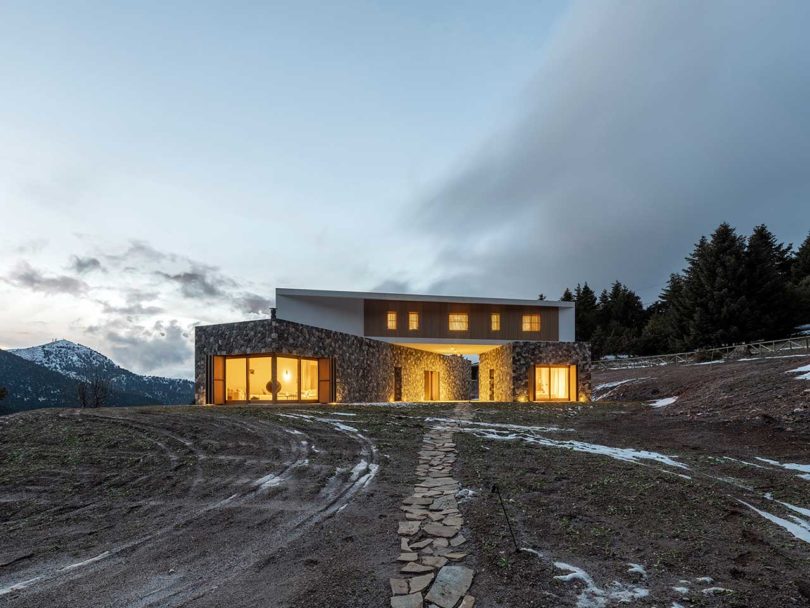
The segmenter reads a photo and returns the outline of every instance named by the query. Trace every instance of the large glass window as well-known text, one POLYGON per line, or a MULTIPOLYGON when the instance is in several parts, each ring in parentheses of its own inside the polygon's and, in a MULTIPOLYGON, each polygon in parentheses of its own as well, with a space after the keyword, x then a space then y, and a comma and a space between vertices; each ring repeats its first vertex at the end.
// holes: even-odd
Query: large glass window
POLYGON ((408 330, 419 330, 419 312, 408 312, 408 330))
POLYGON ((279 389, 277 395, 278 401, 294 401, 298 400, 298 365, 299 359, 295 358, 281 357, 276 357, 277 373, 277 378, 279 389))
POLYGON ((449 324, 449 331, 468 331, 468 315, 465 313, 451 313, 448 320, 449 324))
POLYGON ((569 399, 569 366, 536 366, 535 371, 535 400, 566 401, 569 399))
POLYGON ((397 315, 396 311, 387 311, 387 330, 397 330, 397 315))
POLYGON ((248 359, 249 368, 248 372, 249 400, 254 401, 271 401, 273 389, 272 376, 272 357, 266 356, 264 357, 252 357, 248 359))
POLYGON ((247 376, 246 372, 247 366, 247 362, 246 358, 241 357, 237 358, 226 358, 225 363, 226 397, 226 401, 247 401, 247 376))
POLYGON ((490 317, 491 319, 491 331, 500 331, 501 327, 501 317, 500 313, 491 313, 490 317))
POLYGON ((318 400, 318 361, 311 359, 301 359, 301 392, 300 399, 303 401, 314 400, 318 400))
POLYGON ((524 314, 522 317, 522 331, 527 332, 539 332, 541 325, 540 318, 540 314, 536 313, 530 314, 524 314))
POLYGON ((225 401, 230 403, 286 401, 317 401, 319 396, 319 380, 330 381, 319 377, 319 360, 287 356, 260 355, 247 357, 224 357, 224 373, 225 401))

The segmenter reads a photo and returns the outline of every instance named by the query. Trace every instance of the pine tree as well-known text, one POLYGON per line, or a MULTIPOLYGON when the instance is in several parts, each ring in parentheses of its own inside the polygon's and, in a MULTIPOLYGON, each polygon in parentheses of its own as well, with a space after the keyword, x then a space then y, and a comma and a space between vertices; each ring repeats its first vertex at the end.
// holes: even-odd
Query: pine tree
POLYGON ((807 278, 810 278, 810 232, 807 237, 797 251, 794 258, 791 266, 792 282, 797 285, 807 278))
POLYGON ((595 294, 586 281, 583 286, 577 285, 574 293, 576 334, 577 340, 584 341, 590 341, 596 328, 597 322, 597 302, 595 294))
POLYGON ((642 333, 642 349, 645 354, 653 354, 684 351, 687 347, 687 337, 689 321, 691 314, 684 296, 684 276, 673 272, 661 293, 658 300, 647 309, 648 320, 642 333))
POLYGON ((645 311, 639 296, 617 280, 612 285, 610 291, 603 290, 599 298, 597 310, 597 328, 592 338, 593 351, 599 356, 606 354, 635 354, 639 351, 641 332, 645 319, 645 311))
POLYGON ((723 223, 715 231, 709 241, 703 236, 688 259, 689 265, 685 272, 684 293, 684 305, 689 314, 687 336, 687 345, 692 348, 707 346, 717 346, 739 342, 746 337, 750 323, 747 295, 748 290, 745 257, 745 241, 728 223, 723 223))
POLYGON ((777 242, 776 238, 764 224, 756 227, 748 240, 745 255, 748 312, 747 316, 748 326, 745 337, 747 341, 762 339, 774 339, 788 335, 793 323, 793 309, 788 294, 788 272, 790 256, 790 247, 777 242))
POLYGON ((560 299, 560 301, 567 302, 572 302, 574 301, 574 297, 570 289, 566 288, 560 299))

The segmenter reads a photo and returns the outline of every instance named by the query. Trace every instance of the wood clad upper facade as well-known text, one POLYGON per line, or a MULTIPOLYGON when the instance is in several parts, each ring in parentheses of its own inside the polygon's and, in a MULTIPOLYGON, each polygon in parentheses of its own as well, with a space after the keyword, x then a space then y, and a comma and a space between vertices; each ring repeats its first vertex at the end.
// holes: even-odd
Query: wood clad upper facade
POLYGON ((535 306, 393 300, 384 300, 364 299, 364 335, 368 337, 419 338, 475 340, 532 340, 559 341, 559 314, 557 308, 550 306, 535 306), (466 331, 450 330, 449 318, 451 314, 466 313, 468 323, 466 331), (523 331, 524 315, 540 315, 540 331, 523 331), (409 313, 418 313, 418 329, 409 329, 409 313), (500 330, 492 330, 492 313, 500 314, 500 330), (389 312, 396 312, 396 329, 388 329, 389 312))

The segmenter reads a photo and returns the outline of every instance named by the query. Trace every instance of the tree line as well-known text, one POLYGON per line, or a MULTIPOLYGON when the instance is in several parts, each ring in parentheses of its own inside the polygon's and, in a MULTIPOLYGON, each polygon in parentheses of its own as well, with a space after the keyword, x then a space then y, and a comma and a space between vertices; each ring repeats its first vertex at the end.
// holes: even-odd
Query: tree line
POLYGON ((737 343, 788 337, 801 325, 810 323, 810 233, 796 251, 792 245, 779 242, 765 225, 757 226, 748 237, 741 235, 727 223, 723 223, 708 237, 702 236, 688 257, 686 267, 679 273, 671 274, 657 301, 645 308, 639 296, 629 287, 617 280, 597 297, 588 283, 578 284, 574 290, 566 289, 560 300, 576 302, 576 340, 591 342, 595 359, 610 354, 644 355, 676 352, 728 345, 737 343))

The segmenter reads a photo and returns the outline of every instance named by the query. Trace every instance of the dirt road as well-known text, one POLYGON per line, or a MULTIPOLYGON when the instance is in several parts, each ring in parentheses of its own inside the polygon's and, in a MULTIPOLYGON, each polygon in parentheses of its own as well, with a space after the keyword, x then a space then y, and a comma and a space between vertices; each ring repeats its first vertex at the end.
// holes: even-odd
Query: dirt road
MULTIPOLYGON (((370 587, 369 606, 377 593, 384 599, 384 585, 367 585, 367 577, 376 578, 377 559, 388 561, 383 547, 376 558, 375 532, 386 535, 377 514, 389 510, 371 483, 377 475, 380 456, 376 445, 367 436, 335 417, 302 417, 289 413, 253 415, 210 410, 149 408, 88 411, 44 411, 3 419, 3 487, 15 486, 15 493, 3 493, 0 592, 3 602, 16 606, 148 606, 295 605, 295 598, 309 591, 314 581, 308 574, 339 558, 341 564, 332 570, 360 580, 362 588, 370 587)), ((314 585, 318 595, 328 575, 314 585)))

